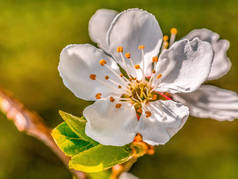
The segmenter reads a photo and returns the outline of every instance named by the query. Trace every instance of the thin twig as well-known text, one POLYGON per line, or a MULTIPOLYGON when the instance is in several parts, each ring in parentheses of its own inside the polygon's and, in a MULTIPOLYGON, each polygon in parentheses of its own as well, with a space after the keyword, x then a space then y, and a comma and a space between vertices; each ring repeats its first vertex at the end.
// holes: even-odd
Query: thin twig
MULTIPOLYGON (((7 92, 0 88, 0 111, 2 111, 7 117, 9 119, 13 120, 14 123, 17 128, 20 132, 25 132, 25 133, 38 139, 44 143, 46 145, 61 159, 64 164, 68 167, 68 164, 69 158, 65 156, 63 152, 58 148, 53 139, 51 135, 51 130, 48 128, 46 126, 43 122, 43 120, 40 116, 26 108, 23 104, 7 93, 7 92)), ((73 173, 73 175, 79 179, 85 179, 86 175, 82 172, 73 170, 69 170, 73 173)))
POLYGON ((112 167, 112 172, 110 178, 111 179, 116 179, 120 178, 121 174, 125 172, 128 172, 136 161, 137 161, 138 157, 134 156, 130 159, 130 160, 122 164, 119 164, 112 167))

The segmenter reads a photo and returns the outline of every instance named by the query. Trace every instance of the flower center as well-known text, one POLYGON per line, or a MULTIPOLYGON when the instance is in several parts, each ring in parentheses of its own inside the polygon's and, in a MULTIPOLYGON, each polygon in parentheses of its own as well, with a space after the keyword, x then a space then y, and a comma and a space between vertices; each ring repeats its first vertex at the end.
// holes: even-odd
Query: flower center
POLYGON ((150 101, 153 101, 157 99, 157 95, 156 92, 153 92, 153 88, 152 87, 147 80, 143 82, 142 80, 130 79, 131 81, 132 82, 128 84, 128 90, 129 94, 124 94, 120 97, 123 99, 123 98, 128 99, 128 97, 131 101, 131 103, 135 105, 135 104, 146 103, 150 101))
MULTIPOLYGON (((123 47, 118 47, 117 50, 119 54, 119 59, 117 59, 119 63, 123 68, 125 75, 120 73, 120 75, 116 72, 108 65, 106 60, 104 59, 99 60, 99 64, 103 67, 107 68, 118 79, 117 81, 113 80, 110 76, 106 75, 103 79, 97 78, 96 74, 90 74, 89 78, 98 82, 105 86, 110 88, 117 93, 122 94, 120 97, 110 96, 110 103, 116 101, 115 108, 121 108, 124 102, 128 102, 134 105, 136 111, 139 117, 144 110, 146 117, 151 117, 151 112, 147 110, 146 103, 158 100, 171 100, 170 94, 164 93, 157 91, 158 86, 160 83, 163 74, 158 73, 155 68, 159 62, 158 56, 155 56, 151 59, 152 63, 152 72, 150 77, 147 77, 145 73, 144 45, 139 45, 137 49, 141 51, 142 63, 140 64, 135 64, 129 52, 125 53, 123 47), (140 74, 140 76, 137 75, 140 74)), ((165 36, 163 38, 162 51, 166 49, 174 43, 177 32, 177 29, 173 28, 171 30, 171 37, 165 36)), ((103 96, 102 92, 98 92, 95 96, 96 99, 101 99, 107 96, 103 96)))

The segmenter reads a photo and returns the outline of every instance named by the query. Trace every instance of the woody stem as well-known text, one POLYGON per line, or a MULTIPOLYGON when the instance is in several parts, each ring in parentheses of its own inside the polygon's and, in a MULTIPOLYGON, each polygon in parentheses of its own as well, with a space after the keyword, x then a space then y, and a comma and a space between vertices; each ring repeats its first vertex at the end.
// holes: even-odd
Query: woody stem
MULTIPOLYGON (((51 129, 47 128, 45 124, 43 123, 43 119, 37 114, 36 113, 31 111, 25 107, 22 103, 10 95, 4 90, 0 88, 0 112, 1 112, 6 115, 7 118, 13 121, 16 127, 20 132, 24 132, 28 135, 32 136, 41 141, 52 150, 67 167, 68 167, 68 163, 69 159, 57 146, 54 141, 51 135, 51 129)), ((82 172, 74 170, 69 169, 72 174, 78 179, 86 179, 86 175, 82 172)))

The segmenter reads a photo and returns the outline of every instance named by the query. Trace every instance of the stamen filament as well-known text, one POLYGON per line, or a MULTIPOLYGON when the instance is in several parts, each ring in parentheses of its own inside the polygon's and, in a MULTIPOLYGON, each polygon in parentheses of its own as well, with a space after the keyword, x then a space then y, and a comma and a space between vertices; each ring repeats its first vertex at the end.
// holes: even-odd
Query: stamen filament
POLYGON ((130 77, 132 76, 130 75, 128 67, 122 52, 120 52, 121 59, 123 63, 124 69, 126 72, 129 78, 130 77))
POLYGON ((170 30, 171 34, 170 41, 169 45, 171 46, 174 42, 176 37, 177 31, 177 29, 175 28, 173 28, 170 30))
POLYGON ((127 87, 111 79, 109 79, 107 80, 114 84, 118 86, 121 86, 121 88, 129 92, 130 92, 127 87))
POLYGON ((117 73, 109 66, 107 64, 103 65, 110 71, 117 77, 118 77, 119 80, 123 82, 124 85, 125 83, 125 82, 123 78, 117 73))
POLYGON ((144 55, 144 48, 145 47, 141 48, 141 55, 142 61, 142 65, 143 73, 145 68, 144 55))
POLYGON ((103 85, 107 86, 107 87, 112 89, 118 92, 119 93, 123 92, 117 88, 116 88, 108 83, 103 81, 99 79, 95 79, 95 80, 103 85))

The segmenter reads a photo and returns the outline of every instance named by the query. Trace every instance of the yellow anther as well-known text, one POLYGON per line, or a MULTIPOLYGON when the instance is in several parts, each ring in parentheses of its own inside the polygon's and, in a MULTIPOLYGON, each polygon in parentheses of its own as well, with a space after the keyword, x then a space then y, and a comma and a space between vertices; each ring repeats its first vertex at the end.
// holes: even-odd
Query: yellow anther
POLYGON ((95 97, 97 99, 101 99, 102 93, 97 93, 95 97))
POLYGON ((172 32, 170 33, 176 35, 177 33, 177 29, 175 28, 171 28, 170 32, 172 32))
POLYGON ((128 59, 132 58, 131 57, 131 54, 129 53, 125 53, 125 57, 128 59))
POLYGON ((160 79, 162 76, 162 74, 158 74, 157 77, 157 79, 160 79))
POLYGON ((96 75, 94 74, 90 74, 89 78, 92 80, 96 80, 96 75))
POLYGON ((121 77, 125 76, 121 73, 120 76, 121 77))
POLYGON ((117 108, 121 108, 122 104, 119 104, 119 103, 114 106, 117 108))
POLYGON ((102 59, 99 61, 99 63, 102 67, 103 66, 107 63, 106 60, 102 59))
POLYGON ((142 113, 142 108, 138 108, 137 111, 138 113, 142 113))
POLYGON ((118 85, 118 88, 122 88, 122 86, 120 85, 118 85))
POLYGON ((159 57, 155 56, 152 58, 152 62, 158 62, 158 58, 159 57))
POLYGON ((151 112, 149 111, 145 111, 145 117, 150 117, 151 116, 151 112))
POLYGON ((157 72, 153 69, 152 72, 154 74, 157 72))
POLYGON ((138 49, 144 49, 144 45, 140 45, 139 44, 138 49))
POLYGON ((146 114, 146 118, 150 117, 152 115, 150 111, 146 111, 145 114, 146 114))
POLYGON ((105 79, 108 80, 109 78, 108 74, 107 76, 106 74, 105 79))
POLYGON ((163 41, 168 41, 168 36, 166 35, 163 36, 163 41))
POLYGON ((114 102, 115 100, 111 95, 110 100, 110 102, 114 102))
POLYGON ((117 52, 122 53, 123 52, 123 48, 124 47, 120 46, 117 48, 117 52))
POLYGON ((134 66, 136 70, 137 69, 140 69, 140 64, 139 66, 138 64, 134 66))

